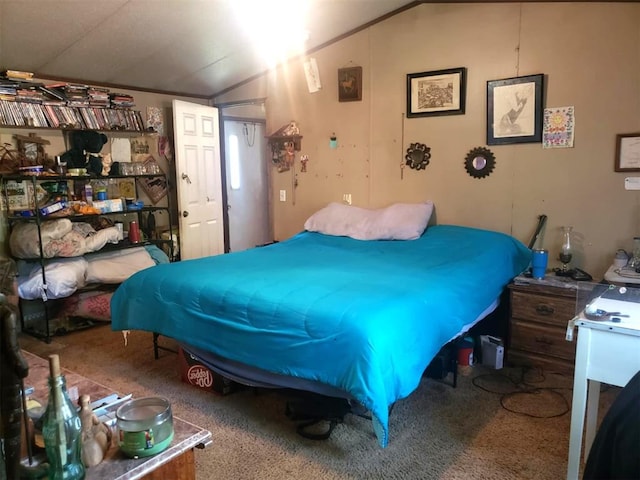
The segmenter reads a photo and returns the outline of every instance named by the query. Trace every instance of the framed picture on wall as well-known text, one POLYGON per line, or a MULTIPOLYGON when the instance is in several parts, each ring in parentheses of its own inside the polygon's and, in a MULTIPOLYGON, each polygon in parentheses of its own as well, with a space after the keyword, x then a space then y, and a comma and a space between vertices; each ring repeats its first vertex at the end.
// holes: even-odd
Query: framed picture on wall
POLYGON ((358 66, 356 67, 342 68, 338 70, 338 90, 339 102, 360 101, 362 100, 362 67, 358 66))
POLYGON ((636 172, 640 171, 640 131, 639 133, 619 134, 617 136, 616 144, 615 167, 615 172, 621 172, 632 171, 636 172))
POLYGON ((527 76, 488 81, 487 86, 487 145, 493 145, 524 143, 540 143, 542 139, 543 117, 543 74, 536 74, 527 76))
POLYGON ((408 74, 406 80, 407 109, 406 117, 416 117, 450 115, 465 114, 466 80, 466 67, 408 74))

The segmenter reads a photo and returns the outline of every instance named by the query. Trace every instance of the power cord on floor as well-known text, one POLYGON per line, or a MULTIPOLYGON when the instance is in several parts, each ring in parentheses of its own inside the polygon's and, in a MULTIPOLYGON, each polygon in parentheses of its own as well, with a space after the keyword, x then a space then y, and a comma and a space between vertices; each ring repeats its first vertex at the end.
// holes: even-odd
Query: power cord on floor
POLYGON ((516 378, 508 373, 496 373, 482 374, 477 376, 472 379, 472 384, 482 390, 491 393, 500 395, 500 405, 506 410, 512 413, 534 418, 554 418, 563 416, 570 411, 570 406, 566 396, 561 392, 573 390, 569 387, 544 387, 536 386, 535 383, 543 383, 546 379, 542 368, 519 367, 509 370, 518 371, 516 378), (508 405, 509 400, 512 400, 522 395, 540 395, 546 393, 550 393, 553 397, 559 397, 561 412, 543 415, 528 412, 516 409, 512 406, 508 405), (508 390, 504 391, 481 384, 492 381, 495 383, 499 382, 508 386, 508 390), (536 374, 537 378, 532 379, 528 378, 531 373, 536 374))

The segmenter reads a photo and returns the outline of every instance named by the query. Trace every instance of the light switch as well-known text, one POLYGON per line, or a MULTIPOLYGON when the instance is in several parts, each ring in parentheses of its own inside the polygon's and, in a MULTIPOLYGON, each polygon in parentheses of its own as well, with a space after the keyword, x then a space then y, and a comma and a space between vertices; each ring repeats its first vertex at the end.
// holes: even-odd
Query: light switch
POLYGON ((640 190, 640 177, 626 177, 625 180, 625 189, 628 190, 640 190))
POLYGON ((285 202, 286 200, 286 190, 280 190, 279 194, 279 198, 281 202, 285 202))

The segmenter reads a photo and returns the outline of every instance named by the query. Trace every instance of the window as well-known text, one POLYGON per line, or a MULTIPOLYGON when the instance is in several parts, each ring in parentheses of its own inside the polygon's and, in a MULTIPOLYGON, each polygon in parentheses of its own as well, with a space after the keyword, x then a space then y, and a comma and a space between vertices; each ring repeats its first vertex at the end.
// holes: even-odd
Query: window
POLYGON ((229 151, 230 183, 231 189, 236 190, 240 188, 240 163, 239 154, 238 135, 229 135, 229 151))

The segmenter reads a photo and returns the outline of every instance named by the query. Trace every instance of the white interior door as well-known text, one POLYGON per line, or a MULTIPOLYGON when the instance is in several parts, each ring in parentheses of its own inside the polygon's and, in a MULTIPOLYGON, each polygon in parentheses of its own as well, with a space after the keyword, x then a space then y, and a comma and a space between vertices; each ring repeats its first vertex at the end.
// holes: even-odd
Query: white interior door
POLYGON ((265 123, 247 120, 228 120, 223 118, 223 128, 225 143, 225 161, 229 241, 230 251, 235 252, 266 244, 273 240, 271 229, 268 187, 268 165, 266 155, 265 123))
POLYGON ((223 201, 222 196, 219 121, 217 108, 181 101, 173 100, 173 114, 175 137, 177 196, 180 236, 180 255, 182 260, 220 254, 224 252, 224 230, 222 210, 223 201))

